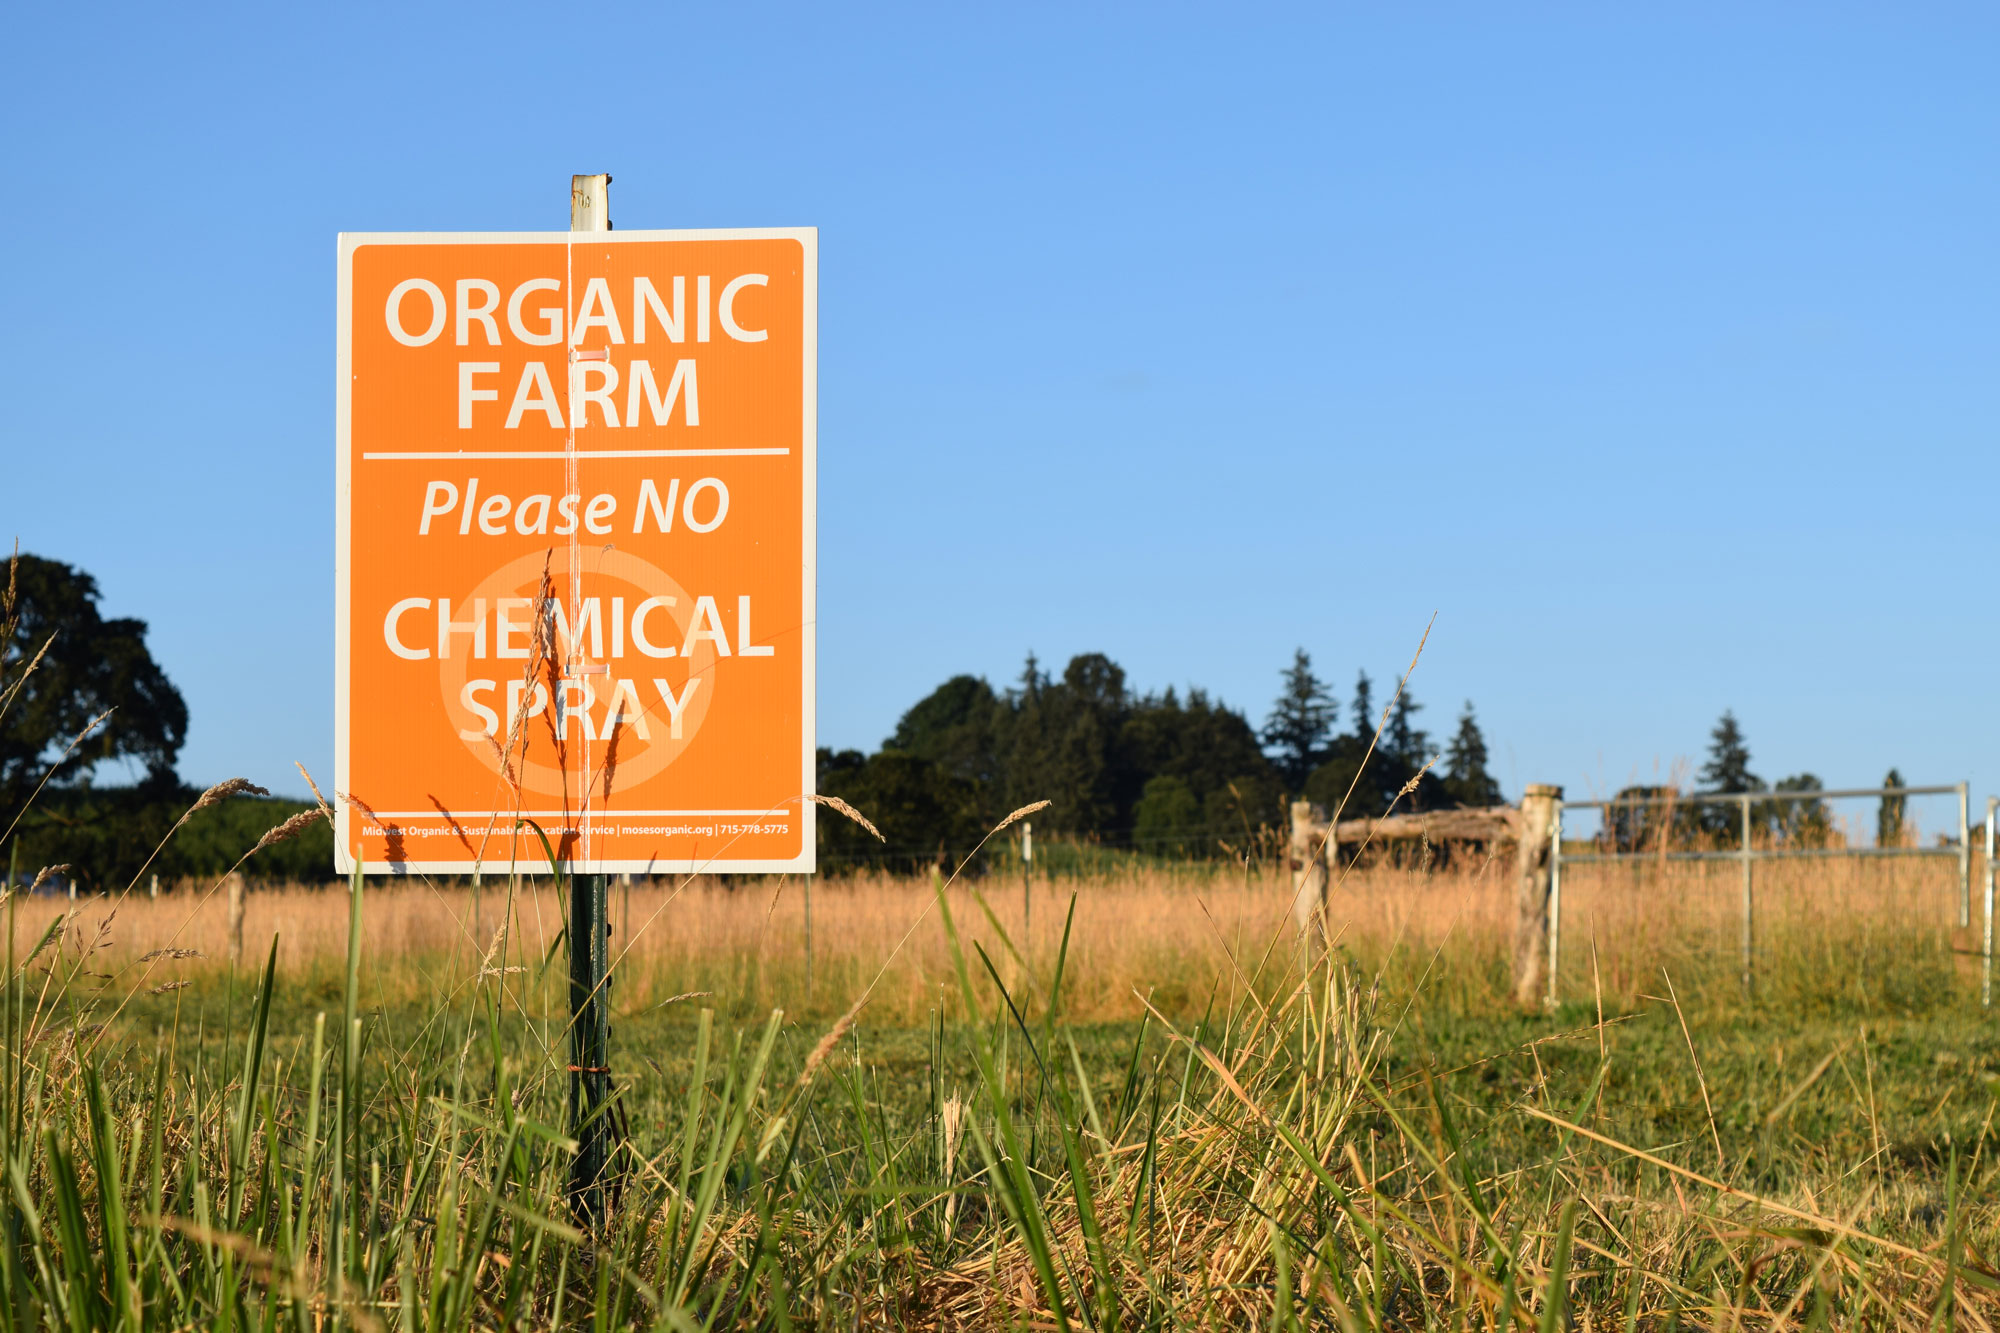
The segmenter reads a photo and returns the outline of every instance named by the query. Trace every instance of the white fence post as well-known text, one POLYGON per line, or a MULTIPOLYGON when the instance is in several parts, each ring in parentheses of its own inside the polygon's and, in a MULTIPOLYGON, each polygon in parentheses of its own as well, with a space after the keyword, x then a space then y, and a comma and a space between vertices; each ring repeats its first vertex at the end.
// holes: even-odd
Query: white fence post
POLYGON ((1560 960, 1562 907, 1561 888, 1562 803, 1559 797, 1555 802, 1551 820, 1549 872, 1548 969, 1547 1006, 1553 1010, 1558 1000, 1558 979, 1560 960))
POLYGON ((1741 798, 1741 885, 1742 907, 1741 940, 1741 986, 1747 994, 1753 987, 1754 921, 1751 800, 1747 794, 1741 798))
POLYGON ((1982 1007, 1990 1007, 1992 990, 1996 874, 1995 858, 1996 850, 1996 822, 2000 822, 2000 797, 1989 797, 1984 833, 1985 880, 1982 943, 1982 973, 1981 996, 1982 1007))
POLYGON ((1032 821, 1023 821, 1020 841, 1023 875, 1023 923, 1022 946, 1024 952, 1028 947, 1032 907, 1032 862, 1033 856, 1032 821))

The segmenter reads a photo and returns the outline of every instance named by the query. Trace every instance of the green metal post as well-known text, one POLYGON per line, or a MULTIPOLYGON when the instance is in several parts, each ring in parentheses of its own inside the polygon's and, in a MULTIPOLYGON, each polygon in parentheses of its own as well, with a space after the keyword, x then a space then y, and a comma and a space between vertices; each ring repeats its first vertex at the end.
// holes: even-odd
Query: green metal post
POLYGON ((593 1227, 604 1219, 604 1197, 611 1142, 607 1111, 611 1088, 608 1060, 609 1033, 607 876, 571 874, 568 929, 570 964, 570 1071, 567 1124, 578 1145, 571 1176, 571 1199, 578 1219, 593 1227))
MULTIPOLYGON (((571 1202, 577 1220, 592 1229, 607 1221, 607 1176, 612 1145, 610 1113, 611 1081, 608 1065, 609 1025, 609 959, 608 882, 604 874, 576 874, 572 868, 568 926, 570 962, 570 1075, 567 1124, 578 1145, 571 1176, 571 1202)), ((609 231, 608 174, 578 174, 571 177, 571 232, 609 231)), ((569 552, 573 572, 581 554, 573 532, 569 552)), ((573 418, 568 447, 574 467, 575 445, 573 418)), ((575 392, 575 368, 571 365, 571 392, 575 392)))

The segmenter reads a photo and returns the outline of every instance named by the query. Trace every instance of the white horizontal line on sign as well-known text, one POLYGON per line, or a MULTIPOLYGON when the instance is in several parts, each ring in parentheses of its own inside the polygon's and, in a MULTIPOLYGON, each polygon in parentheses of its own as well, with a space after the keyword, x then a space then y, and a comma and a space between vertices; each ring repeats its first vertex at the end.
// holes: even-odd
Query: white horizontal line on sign
MULTIPOLYGON (((566 450, 550 451, 507 451, 365 452, 361 457, 368 461, 543 460, 564 460, 572 456, 566 450)), ((792 451, 784 447, 766 448, 724 448, 649 450, 577 450, 576 458, 632 459, 702 457, 786 456, 792 451)))
MULTIPOLYGON (((537 810, 509 811, 453 811, 441 812, 434 808, 429 810, 398 812, 375 812, 376 819, 475 819, 519 816, 536 818, 581 817, 582 811, 537 810)), ((765 818, 790 813, 781 809, 759 809, 755 810, 636 810, 590 811, 591 820, 639 817, 684 817, 727 816, 765 818)))

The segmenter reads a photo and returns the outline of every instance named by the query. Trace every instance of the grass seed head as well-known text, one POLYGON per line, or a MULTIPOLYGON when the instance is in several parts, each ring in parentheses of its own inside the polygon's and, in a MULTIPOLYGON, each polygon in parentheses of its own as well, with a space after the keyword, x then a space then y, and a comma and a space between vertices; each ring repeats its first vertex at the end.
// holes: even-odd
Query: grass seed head
POLYGON ((350 806, 359 811, 369 826, 382 831, 385 827, 370 805, 351 793, 337 791, 336 795, 350 806))
POLYGON ((815 794, 806 798, 812 802, 832 809, 858 824, 882 842, 886 843, 886 838, 873 823, 847 802, 838 797, 815 794))
POLYGON ((1050 806, 1052 801, 1044 799, 1019 808, 1010 813, 993 828, 992 833, 996 834, 1020 820, 1050 806))
POLYGON ((798 1086, 802 1089, 810 1084, 819 1067, 853 1026, 868 998, 868 994, 865 990, 815 1046, 808 1056, 798 1080, 798 1086))
POLYGON ((252 849, 253 853, 273 844, 287 840, 297 836, 314 823, 325 817, 323 809, 315 808, 297 813, 280 824, 266 831, 252 849))
POLYGON ((295 761, 295 765, 311 791, 318 806, 330 823, 333 821, 333 812, 314 780, 301 762, 295 761))
POLYGON ((266 796, 270 794, 268 790, 245 779, 240 777, 227 779, 207 789, 183 817, 183 821, 189 816, 239 794, 266 796))
POLYGON ((506 927, 504 923, 496 928, 488 947, 481 960, 478 976, 482 980, 489 977, 502 977, 512 974, 524 974, 530 971, 529 967, 516 965, 494 966, 494 960, 499 952, 506 934, 506 927))
POLYGON ((697 998, 710 997, 713 991, 690 991, 675 995, 654 1006, 655 1010, 662 1009, 674 1004, 697 998))

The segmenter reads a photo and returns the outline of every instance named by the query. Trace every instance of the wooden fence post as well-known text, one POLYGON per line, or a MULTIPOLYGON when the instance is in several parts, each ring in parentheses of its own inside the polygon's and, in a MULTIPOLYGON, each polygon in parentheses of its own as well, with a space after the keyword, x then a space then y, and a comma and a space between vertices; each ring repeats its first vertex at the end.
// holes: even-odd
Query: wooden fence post
POLYGON ((1290 808, 1291 826, 1288 862, 1294 889, 1293 915, 1298 935, 1298 949, 1302 977, 1318 962, 1324 947, 1325 933, 1325 900, 1327 881, 1327 858, 1321 846, 1321 838, 1326 826, 1316 818, 1316 812, 1310 801, 1293 801, 1290 808))
POLYGON ((1531 784, 1525 789, 1520 810, 1519 840, 1517 846, 1517 915, 1513 960, 1514 993, 1517 1003, 1525 1008, 1540 1007, 1546 992, 1551 878, 1551 835, 1562 788, 1547 784, 1531 784))

